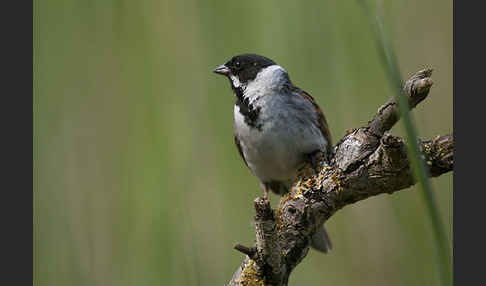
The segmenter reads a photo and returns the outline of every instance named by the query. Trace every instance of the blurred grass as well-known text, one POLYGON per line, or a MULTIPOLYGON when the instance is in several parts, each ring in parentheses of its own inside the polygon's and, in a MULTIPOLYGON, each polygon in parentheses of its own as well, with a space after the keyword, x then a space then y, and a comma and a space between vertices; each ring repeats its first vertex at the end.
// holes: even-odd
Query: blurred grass
MULTIPOLYGON (((243 258, 231 248, 236 242, 248 243, 254 240, 252 200, 262 191, 239 157, 232 139, 232 107, 234 100, 227 82, 211 73, 213 68, 238 53, 253 52, 268 56, 286 68, 295 84, 311 93, 324 110, 336 142, 347 129, 363 125, 392 94, 376 51, 373 33, 356 1, 245 1, 82 1, 34 0, 34 117, 34 285, 221 285, 229 280, 243 258)), ((436 275, 432 233, 420 192, 405 191, 389 196, 380 196, 343 209, 326 224, 336 246, 329 256, 311 252, 291 277, 290 285, 440 285, 436 275)), ((428 99, 413 111, 420 137, 429 138, 452 131, 452 1, 430 1, 425 3, 414 1, 384 1, 384 23, 392 34, 393 43, 404 78, 425 67, 434 68, 434 86, 428 99)), ((431 180, 448 239, 452 248, 452 174, 431 180)), ((403 136, 406 132, 398 125, 392 133, 403 136)))

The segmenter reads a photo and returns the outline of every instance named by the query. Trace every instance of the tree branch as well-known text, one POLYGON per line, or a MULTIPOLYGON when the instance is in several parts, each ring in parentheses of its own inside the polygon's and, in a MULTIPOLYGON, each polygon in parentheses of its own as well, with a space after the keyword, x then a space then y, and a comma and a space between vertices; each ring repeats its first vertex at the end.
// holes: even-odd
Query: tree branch
MULTIPOLYGON (((243 262, 228 285, 287 285, 290 273, 305 257, 309 249, 310 238, 321 225, 337 211, 347 205, 384 193, 390 194, 407 188, 415 184, 404 140, 398 137, 392 136, 388 132, 399 119, 398 106, 393 99, 379 109, 377 113, 367 126, 353 130, 343 137, 334 148, 334 156, 329 164, 323 163, 323 155, 319 153, 317 159, 322 166, 317 174, 311 166, 304 166, 299 172, 298 180, 294 184, 293 190, 282 198, 275 214, 267 203, 258 197, 255 201, 255 225, 257 237, 256 246, 252 248, 237 246, 236 248, 247 255, 243 262)), ((452 135, 444 135, 434 139, 420 142, 420 147, 432 178, 453 170, 453 151, 454 141, 452 135)), ((417 72, 404 85, 404 93, 408 99, 411 109, 426 98, 432 85, 431 76, 432 70, 428 69, 417 72)))
MULTIPOLYGON (((425 69, 418 72, 414 75, 405 83, 403 92, 407 97, 410 109, 414 108, 415 106, 426 98, 433 83, 430 77, 432 73, 433 69, 425 69)), ((368 125, 370 128, 371 132, 381 137, 385 132, 390 130, 399 119, 399 111, 398 104, 394 98, 391 98, 388 102, 379 109, 377 113, 368 125)))

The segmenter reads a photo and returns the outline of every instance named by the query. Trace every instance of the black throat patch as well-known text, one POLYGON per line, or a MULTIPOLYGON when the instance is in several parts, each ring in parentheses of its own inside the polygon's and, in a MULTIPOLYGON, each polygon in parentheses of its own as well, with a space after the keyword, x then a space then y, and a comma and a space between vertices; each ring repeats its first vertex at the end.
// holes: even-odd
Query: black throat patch
POLYGON ((239 112, 243 115, 245 123, 250 127, 255 128, 260 131, 262 130, 263 124, 257 122, 260 113, 261 107, 256 107, 248 101, 250 99, 243 97, 243 89, 240 87, 236 88, 233 88, 236 96, 236 104, 239 108, 239 112))

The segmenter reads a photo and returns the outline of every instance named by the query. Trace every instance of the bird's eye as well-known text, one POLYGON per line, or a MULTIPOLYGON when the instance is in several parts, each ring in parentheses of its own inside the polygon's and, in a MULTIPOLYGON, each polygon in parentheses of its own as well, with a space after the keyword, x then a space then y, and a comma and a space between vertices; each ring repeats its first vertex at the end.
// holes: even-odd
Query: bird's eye
POLYGON ((240 67, 241 63, 238 61, 235 63, 236 67, 240 67))

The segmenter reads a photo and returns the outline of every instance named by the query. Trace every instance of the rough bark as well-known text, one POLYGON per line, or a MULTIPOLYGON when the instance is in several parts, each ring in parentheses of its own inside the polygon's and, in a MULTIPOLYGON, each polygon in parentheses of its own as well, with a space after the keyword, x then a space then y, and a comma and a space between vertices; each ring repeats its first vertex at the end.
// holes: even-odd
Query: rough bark
MULTIPOLYGON (((404 140, 398 137, 392 136, 388 132, 399 119, 398 107, 395 100, 391 99, 379 109, 376 115, 366 126, 352 130, 340 140, 334 148, 334 156, 329 164, 322 164, 322 154, 317 154, 321 169, 317 172, 308 165, 302 168, 291 192, 282 198, 276 211, 272 210, 268 201, 258 198, 254 202, 256 213, 255 219, 256 239, 256 246, 248 247, 238 245, 234 248, 247 255, 243 262, 234 274, 228 285, 287 285, 291 271, 307 256, 311 236, 319 227, 337 211, 345 206, 373 196, 385 193, 391 194, 399 190, 405 189, 415 184, 404 140)), ((454 141, 452 135, 444 135, 431 140, 420 141, 420 148, 432 178, 453 170, 453 151, 454 141)), ((407 98, 411 109, 426 98, 433 83, 430 77, 433 70, 427 69, 416 73, 404 85, 404 94, 407 98)))

